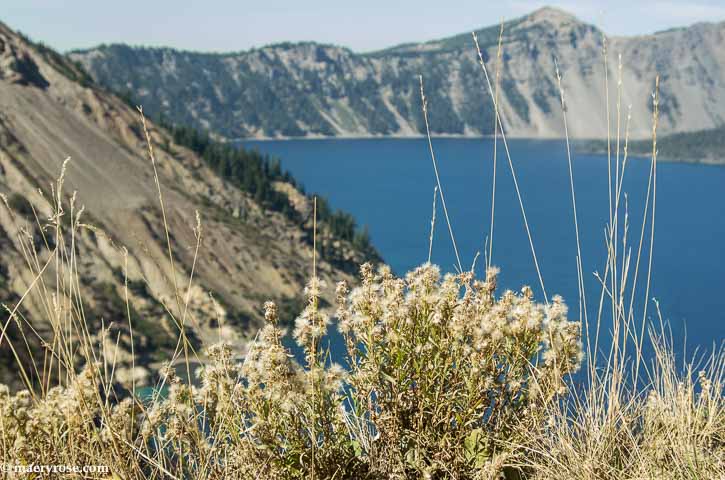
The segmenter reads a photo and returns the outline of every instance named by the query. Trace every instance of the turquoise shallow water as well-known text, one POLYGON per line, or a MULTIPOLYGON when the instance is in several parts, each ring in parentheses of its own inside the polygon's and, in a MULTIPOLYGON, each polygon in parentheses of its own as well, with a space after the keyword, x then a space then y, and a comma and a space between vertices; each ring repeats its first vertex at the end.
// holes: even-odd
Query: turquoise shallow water
MULTIPOLYGON (((427 260, 433 186, 435 179, 425 139, 368 139, 364 140, 306 140, 247 142, 243 145, 277 156, 307 190, 328 197, 334 206, 345 209, 369 227, 373 242, 393 269, 400 274, 427 260)), ((666 163, 658 164, 657 199, 653 276, 649 298, 657 298, 664 320, 669 323, 677 352, 692 353, 696 346, 711 348, 725 339, 725 253, 723 249, 725 234, 725 167, 666 163)), ((561 294, 570 306, 571 316, 578 317, 576 247, 565 145, 562 141, 510 140, 510 148, 548 295, 561 294)), ((477 251, 483 253, 489 230, 493 141, 489 139, 433 139, 452 225, 464 268, 469 268, 477 251)), ((608 215, 607 161, 604 156, 575 155, 573 164, 590 319, 595 317, 600 289, 593 272, 603 273, 606 255, 604 230, 608 215)), ((519 289, 524 283, 532 286, 540 300, 542 296, 507 161, 499 155, 493 263, 501 268, 501 288, 519 289)), ((624 179, 630 223, 630 244, 635 245, 631 256, 636 257, 650 165, 648 160, 630 159, 624 179)), ((453 270, 455 258, 439 201, 432 260, 446 270, 453 270)), ((641 318, 644 288, 637 303, 641 318)), ((648 317, 655 314, 654 302, 649 303, 648 317)), ((645 277, 639 276, 640 287, 644 287, 645 277)))

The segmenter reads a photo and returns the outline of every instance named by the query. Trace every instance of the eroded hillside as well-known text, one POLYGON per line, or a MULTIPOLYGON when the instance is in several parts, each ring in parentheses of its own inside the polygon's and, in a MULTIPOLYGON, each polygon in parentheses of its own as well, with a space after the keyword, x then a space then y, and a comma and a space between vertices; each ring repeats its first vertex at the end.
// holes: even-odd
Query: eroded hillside
MULTIPOLYGON (((186 325, 191 343, 197 346, 221 336, 240 348, 262 318, 261 304, 268 298, 279 302, 289 321, 300 304, 303 288, 311 273, 312 257, 310 200, 290 185, 278 182, 275 188, 289 193, 296 217, 263 207, 242 189, 222 179, 195 152, 174 143, 171 132, 149 123, 168 226, 169 250, 158 195, 139 114, 120 99, 95 86, 73 63, 47 48, 31 44, 0 23, 0 195, 0 300, 16 317, 0 316, 7 329, 0 347, 0 382, 19 382, 7 340, 15 342, 24 362, 31 356, 43 364, 43 342, 53 343, 49 302, 58 272, 54 260, 59 242, 51 228, 56 182, 68 157, 61 203, 65 221, 83 223, 73 240, 82 300, 82 308, 94 335, 104 324, 107 338, 119 339, 118 378, 148 379, 148 368, 174 349, 179 332, 171 316, 182 318, 176 299, 189 300, 186 325), (134 322, 137 371, 130 371, 128 313, 134 322), (201 220, 201 244, 197 254, 197 211, 201 220), (23 348, 19 328, 31 342, 23 348), (126 278, 131 311, 126 308, 126 278), (38 280, 33 272, 44 271, 38 280), (82 219, 75 218, 83 206, 82 219)), ((349 242, 326 235, 339 248, 333 265, 324 258, 318 259, 317 271, 331 289, 338 279, 350 279, 351 267, 364 259, 349 242)))

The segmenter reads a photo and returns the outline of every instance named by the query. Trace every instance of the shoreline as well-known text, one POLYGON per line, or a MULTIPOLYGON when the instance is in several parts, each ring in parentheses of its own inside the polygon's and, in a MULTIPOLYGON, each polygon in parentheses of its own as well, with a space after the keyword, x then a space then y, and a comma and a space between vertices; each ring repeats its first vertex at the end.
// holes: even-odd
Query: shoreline
MULTIPOLYGON (((257 142, 261 143, 279 141, 332 141, 363 140, 417 140, 426 139, 427 135, 407 136, 391 135, 387 136, 374 136, 370 135, 344 136, 315 136, 293 137, 246 137, 225 141, 239 146, 247 142, 257 142)), ((721 161, 716 161, 710 158, 683 158, 669 157, 660 155, 657 162, 725 167, 725 158, 721 161)), ((606 156, 607 150, 577 148, 577 143, 584 143, 595 141, 606 141, 606 139, 570 139, 572 146, 572 154, 579 155, 606 156)), ((493 139, 494 135, 477 135, 437 134, 431 135, 431 139, 445 139, 478 140, 493 139)), ((566 141, 566 137, 543 137, 509 136, 509 140, 525 140, 546 142, 551 141, 566 141)), ((647 160, 651 159, 651 153, 628 153, 628 159, 647 160)))
MULTIPOLYGON (((297 136, 299 137, 281 136, 271 137, 267 136, 241 137, 223 140, 232 143, 237 143, 253 141, 278 141, 301 140, 379 140, 383 139, 400 140, 423 139, 427 138, 427 135, 337 135, 331 136, 315 135, 297 136)), ((493 139, 494 135, 447 134, 446 134, 431 134, 432 138, 472 139, 493 139)), ((534 137, 522 135, 507 135, 507 139, 542 140, 542 141, 555 140, 565 141, 566 137, 534 137)), ((595 138, 578 138, 569 140, 573 142, 588 141, 599 141, 607 139, 595 138)), ((502 137, 498 135, 499 140, 502 137)))

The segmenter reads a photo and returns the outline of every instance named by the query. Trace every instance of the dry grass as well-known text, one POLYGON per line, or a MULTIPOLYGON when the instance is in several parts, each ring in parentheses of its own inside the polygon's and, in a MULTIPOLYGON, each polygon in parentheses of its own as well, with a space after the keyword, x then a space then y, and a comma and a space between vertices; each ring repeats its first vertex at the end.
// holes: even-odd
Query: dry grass
MULTIPOLYGON (((29 264, 37 277, 30 287, 43 295, 52 336, 43 339, 45 357, 31 362, 44 366, 34 383, 19 353, 28 342, 11 345, 28 390, 13 393, 0 388, 0 461, 6 464, 108 465, 116 478, 265 479, 536 479, 725 478, 725 353, 719 349, 706 359, 676 367, 672 349, 660 330, 647 336, 655 351, 650 362, 644 360, 646 309, 640 318, 634 311, 640 260, 646 258, 651 271, 652 243, 646 250, 646 222, 642 227, 634 265, 627 241, 628 217, 620 205, 622 179, 627 162, 626 131, 620 159, 620 103, 618 99, 615 159, 610 180, 610 222, 608 226, 608 259, 603 278, 594 340, 581 341, 589 322, 584 308, 578 321, 569 321, 567 308, 559 296, 538 304, 530 288, 496 294, 496 269, 487 264, 486 278, 478 280, 467 270, 445 275, 429 262, 399 279, 385 267, 362 266, 359 287, 338 284, 337 320, 347 346, 347 369, 330 361, 330 352, 321 347, 331 318, 319 308, 320 285, 314 273, 306 290, 308 303, 295 324, 294 337, 305 353, 304 366, 294 361, 283 343, 275 304, 264 304, 266 323, 241 363, 236 362, 228 345, 211 345, 203 355, 194 352, 185 335, 188 298, 180 285, 169 315, 180 332, 177 348, 152 398, 144 398, 114 382, 115 360, 106 331, 91 332, 83 307, 74 238, 84 226, 74 200, 63 199, 63 173, 54 189, 55 214, 39 223, 52 239, 49 256, 37 257, 31 240, 26 241, 29 264), (611 325, 614 337, 611 351, 599 354, 598 333, 602 325, 611 325), (184 382, 171 365, 180 365, 198 384, 184 382), (571 376, 583 366, 584 385, 577 389, 571 376)), ((652 240, 656 200, 656 148, 657 98, 655 93, 651 179, 646 211, 652 240)), ((10 322, 24 323, 21 299, 3 323, 3 336, 10 322)), ((576 251, 581 304, 586 302, 583 261, 576 251)), ((496 106, 496 120, 514 178, 515 173, 496 106)), ((572 200, 576 210, 574 173, 569 162, 572 200)), ((498 83, 488 91, 496 104, 498 83)), ((517 187, 518 201, 525 219, 523 198, 517 187)), ((436 189, 446 210, 441 182, 436 189)), ((444 212, 454 246, 453 228, 444 212)))

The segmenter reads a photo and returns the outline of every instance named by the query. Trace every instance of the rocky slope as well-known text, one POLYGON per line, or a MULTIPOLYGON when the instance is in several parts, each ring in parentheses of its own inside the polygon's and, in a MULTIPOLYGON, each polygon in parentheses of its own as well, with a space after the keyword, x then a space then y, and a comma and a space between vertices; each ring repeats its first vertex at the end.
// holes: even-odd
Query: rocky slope
MULTIPOLYGON (((419 135, 422 129, 418 76, 423 74, 431 107, 432 130, 439 134, 465 135, 490 134, 493 128, 492 107, 469 33, 440 40, 399 46, 374 53, 358 54, 344 48, 313 43, 280 44, 238 53, 208 54, 161 48, 139 48, 112 44, 69 54, 98 81, 116 91, 130 91, 152 111, 163 114, 177 121, 202 127, 224 137, 419 135)), ((554 62, 556 57, 562 69, 567 96, 572 137, 599 138, 606 136, 604 88, 603 32, 562 11, 546 7, 505 24, 503 39, 502 98, 503 115, 511 136, 560 137, 563 133, 554 62)), ((607 38, 610 87, 616 89, 618 54, 623 54, 623 106, 632 105, 632 137, 645 138, 650 134, 650 94, 656 73, 662 76, 663 117, 659 126, 662 133, 712 128, 725 121, 725 22, 717 24, 700 24, 645 36, 607 38)), ((494 71, 499 25, 477 31, 490 73, 494 71)), ((617 96, 611 95, 612 109, 617 96)))
MULTIPOLYGON (((34 272, 53 255, 55 245, 60 244, 46 225, 52 213, 52 183, 59 177, 65 158, 70 157, 65 174, 64 218, 70 218, 70 196, 76 190, 75 211, 85 205, 82 223, 93 226, 81 228, 74 239, 80 291, 91 332, 95 335, 102 324, 113 330, 110 339, 120 335, 118 378, 147 377, 148 370, 129 371, 130 336, 127 325, 124 285, 127 270, 138 365, 154 365, 174 348, 178 332, 168 312, 180 317, 175 300, 175 282, 183 299, 190 298, 187 324, 194 344, 225 338, 240 348, 261 317, 263 300, 280 300, 284 314, 291 316, 311 272, 312 252, 308 222, 309 200, 288 184, 278 183, 277 188, 288 193, 294 207, 301 211, 302 225, 289 217, 262 207, 246 192, 221 179, 194 152, 174 143, 170 132, 150 124, 169 228, 174 270, 170 265, 152 165, 148 158, 138 113, 118 98, 95 86, 78 68, 62 56, 46 48, 31 44, 0 23, 0 302, 12 311, 31 285, 35 286, 21 304, 17 323, 0 314, 4 327, 0 346, 0 383, 19 381, 7 340, 22 344, 19 328, 23 328, 31 343, 29 353, 19 347, 24 362, 33 352, 42 364, 42 342, 52 343, 48 300, 52 295, 39 286, 56 284, 55 262, 51 262, 39 281, 34 283, 34 272), (196 211, 202 219, 202 244, 195 263, 196 211), (187 290, 192 267, 195 278, 187 290), (28 239, 37 253, 28 250, 28 239)), ((346 254, 333 265, 321 258, 317 270, 331 289, 337 279, 351 279, 339 266, 354 265, 363 259, 348 242, 331 239, 346 254)), ((325 291, 326 298, 332 301, 332 291, 325 291)))

